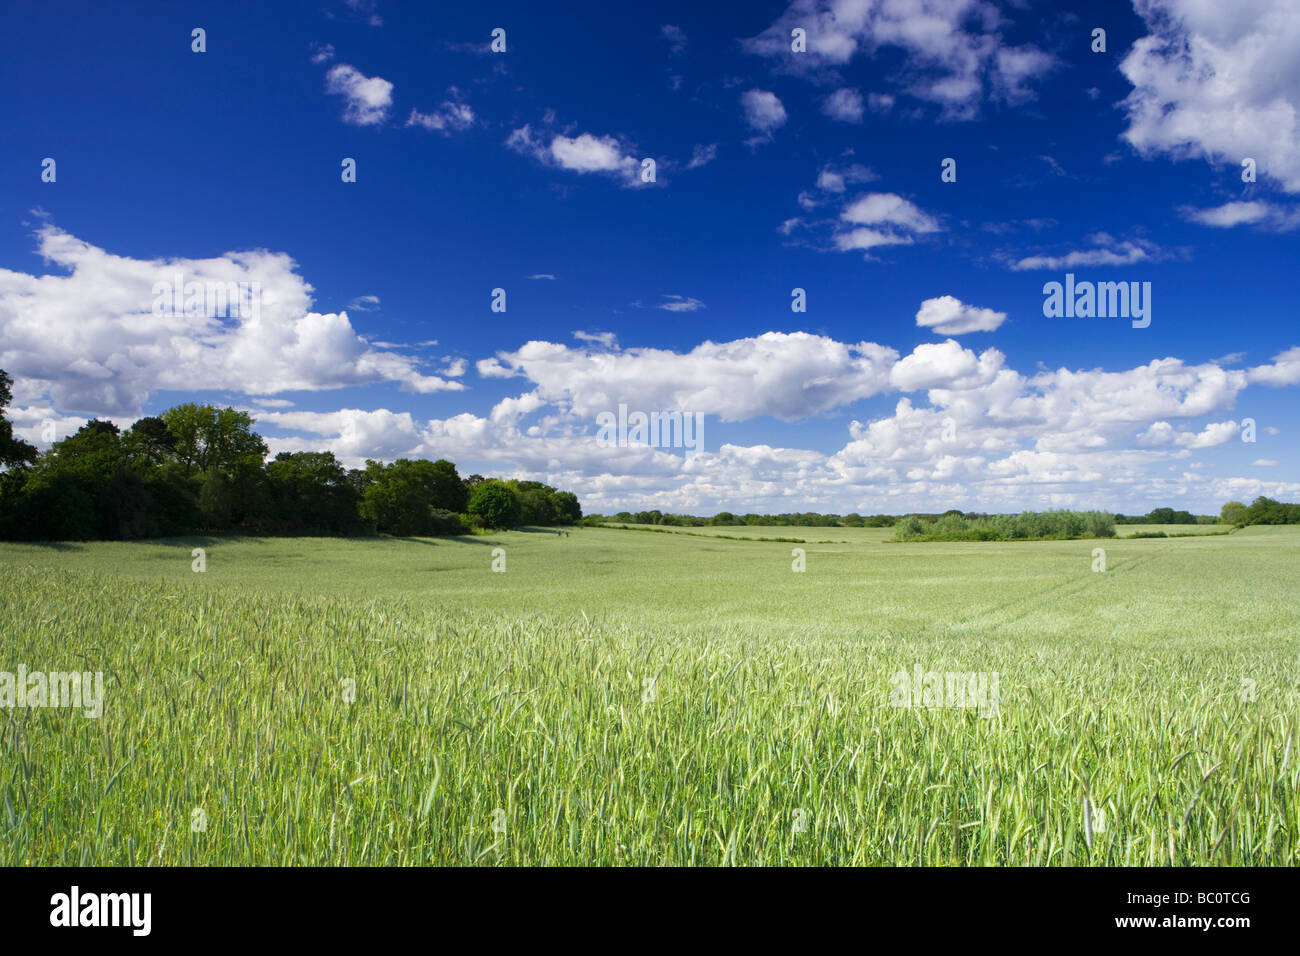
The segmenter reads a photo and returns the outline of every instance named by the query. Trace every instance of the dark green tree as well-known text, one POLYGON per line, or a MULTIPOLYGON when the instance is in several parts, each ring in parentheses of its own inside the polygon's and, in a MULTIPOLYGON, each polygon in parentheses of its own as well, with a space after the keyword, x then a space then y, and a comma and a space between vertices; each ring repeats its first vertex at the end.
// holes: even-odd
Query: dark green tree
POLYGON ((151 416, 138 419, 122 437, 124 449, 131 461, 150 466, 159 466, 168 461, 175 460, 177 444, 175 436, 170 432, 166 423, 161 417, 151 416))
POLYGON ((349 479, 348 474, 332 452, 281 452, 265 467, 270 501, 267 517, 272 529, 280 533, 343 535, 359 533, 366 527, 359 513, 361 494, 349 479))
POLYGON ((521 521, 521 507, 519 499, 515 491, 503 482, 495 479, 489 479, 480 484, 476 489, 468 504, 468 513, 486 527, 495 529, 516 527, 521 521))
POLYGON ((465 511, 467 505, 466 492, 453 464, 445 459, 437 461, 400 459, 387 466, 367 461, 367 474, 370 480, 363 494, 360 507, 361 515, 381 532, 398 535, 433 535, 446 525, 445 519, 434 520, 432 513, 436 511, 458 513, 465 511))
POLYGON ((124 459, 118 428, 111 422, 92 419, 72 435, 58 442, 38 459, 24 488, 25 505, 29 518, 28 536, 46 540, 82 540, 125 536, 117 526, 121 517, 117 510, 126 502, 138 502, 134 487, 124 494, 122 471, 124 459))
POLYGON ((563 524, 573 524, 579 522, 583 517, 581 505, 575 493, 564 491, 559 491, 554 494, 554 499, 557 512, 557 522, 563 524))

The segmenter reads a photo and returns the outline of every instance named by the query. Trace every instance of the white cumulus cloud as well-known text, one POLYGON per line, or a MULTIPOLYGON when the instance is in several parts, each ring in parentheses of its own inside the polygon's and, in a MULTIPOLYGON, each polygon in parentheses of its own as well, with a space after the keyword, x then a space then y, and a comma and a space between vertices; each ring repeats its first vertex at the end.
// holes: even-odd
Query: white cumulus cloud
POLYGON ((287 255, 259 249, 206 258, 136 259, 115 255, 47 224, 38 231, 38 250, 45 260, 64 272, 38 276, 0 268, 0 366, 22 381, 28 401, 47 400, 65 411, 124 416, 138 415, 149 396, 160 390, 194 391, 223 389, 253 395, 393 382, 415 393, 463 389, 461 384, 421 373, 416 360, 370 344, 354 330, 346 312, 320 313, 312 310, 312 287, 297 273, 294 261, 287 255), (194 282, 202 289, 258 284, 257 308, 206 309, 154 309, 162 283, 184 289, 194 282))
POLYGON ((916 315, 917 326, 930 327, 939 334, 954 335, 977 331, 994 331, 1005 321, 1007 313, 968 305, 949 295, 924 300, 916 315))
POLYGON ((340 63, 331 68, 326 75, 326 89, 328 93, 342 96, 345 100, 344 121, 354 125, 376 125, 384 121, 392 104, 392 92, 395 85, 379 76, 367 77, 351 65, 340 63))
POLYGON ((1122 136, 1144 156, 1166 154, 1175 159, 1200 158, 1237 166, 1246 157, 1257 160, 1259 174, 1275 181, 1289 192, 1300 192, 1300 6, 1292 0, 1252 0, 1244 4, 1163 0, 1135 0, 1134 6, 1150 32, 1136 41, 1119 66, 1134 89, 1123 102, 1129 125, 1122 136))

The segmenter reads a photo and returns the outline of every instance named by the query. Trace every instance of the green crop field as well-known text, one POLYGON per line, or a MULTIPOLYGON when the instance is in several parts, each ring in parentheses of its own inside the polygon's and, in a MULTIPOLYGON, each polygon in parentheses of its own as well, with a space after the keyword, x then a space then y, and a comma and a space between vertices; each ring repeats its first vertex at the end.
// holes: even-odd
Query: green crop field
POLYGON ((1116 526, 1116 536, 1121 538, 1139 534, 1163 533, 1169 536, 1210 535, 1220 535, 1228 533, 1229 529, 1221 525, 1134 524, 1116 526))
POLYGON ((1300 861, 1300 527, 1256 527, 1219 537, 997 543, 891 543, 892 529, 692 528, 693 535, 593 528, 452 539, 193 539, 139 543, 0 545, 0 672, 103 672, 103 716, 55 707, 0 707, 0 864, 772 864, 1293 865, 1300 861), (898 673, 975 675, 997 691, 993 706, 943 693, 899 699, 898 673), (807 544, 734 540, 728 537, 801 537, 807 544))

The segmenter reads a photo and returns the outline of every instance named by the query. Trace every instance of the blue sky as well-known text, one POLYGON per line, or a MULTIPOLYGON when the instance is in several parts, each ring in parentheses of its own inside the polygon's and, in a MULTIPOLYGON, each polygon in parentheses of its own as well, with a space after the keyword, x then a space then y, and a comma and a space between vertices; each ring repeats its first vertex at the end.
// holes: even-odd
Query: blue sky
POLYGON ((94 415, 123 424, 189 399, 250 408, 274 451, 329 448, 352 466, 369 457, 451 457, 463 471, 537 478, 577 491, 587 511, 879 511, 1101 507, 1133 514, 1163 503, 1213 513, 1229 498, 1300 497, 1296 440, 1300 342, 1293 287, 1300 231, 1300 12, 1281 0, 1221 11, 1163 0, 1081 5, 934 0, 621 5, 439 5, 324 0, 309 4, 139 4, 125 14, 96 4, 11 3, 0 48, 11 75, 0 115, 0 363, 16 380, 16 429, 43 448, 94 415), (1150 283, 1151 325, 1135 329, 1128 318, 1046 318, 1043 285, 1075 279, 1150 283), (703 450, 601 444, 595 418, 620 406, 704 415, 703 450), (258 317, 155 313, 153 286, 181 271, 187 281, 260 283, 258 317), (792 289, 806 290, 807 311, 791 311, 792 289), (956 182, 940 181, 943 159, 956 160, 956 182), (505 52, 488 49, 493 29, 505 30, 505 52), (341 181, 343 159, 356 160, 356 182, 341 181), (1092 52, 1094 28, 1106 30, 1106 52, 1092 52), (1242 158, 1255 159, 1255 182, 1243 182, 1242 158), (806 51, 791 51, 794 28, 805 30, 806 51), (496 288, 506 291, 506 312, 490 310, 496 288), (205 30, 205 52, 192 51, 193 28, 205 30))

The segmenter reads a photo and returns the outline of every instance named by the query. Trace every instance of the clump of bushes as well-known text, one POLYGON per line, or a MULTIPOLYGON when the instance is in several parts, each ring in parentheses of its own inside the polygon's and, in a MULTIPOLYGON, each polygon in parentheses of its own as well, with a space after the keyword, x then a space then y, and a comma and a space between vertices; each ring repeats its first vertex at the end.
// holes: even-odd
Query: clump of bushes
POLYGON ((1019 514, 965 515, 955 510, 936 517, 906 516, 895 524, 895 541, 1001 541, 1024 540, 1064 540, 1078 538, 1109 538, 1115 536, 1115 520, 1112 514, 1095 511, 1052 510, 1045 512, 1023 512, 1019 514))

